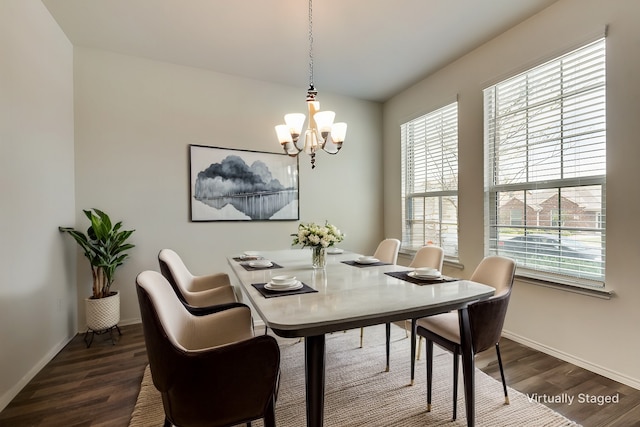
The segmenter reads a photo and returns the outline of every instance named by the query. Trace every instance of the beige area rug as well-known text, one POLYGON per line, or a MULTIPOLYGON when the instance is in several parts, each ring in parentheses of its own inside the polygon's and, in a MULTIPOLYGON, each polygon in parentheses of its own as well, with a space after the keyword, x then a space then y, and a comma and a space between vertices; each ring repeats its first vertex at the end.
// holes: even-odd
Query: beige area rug
MULTIPOLYGON (((426 369, 424 359, 417 361, 415 386, 409 386, 410 372, 410 340, 406 338, 404 329, 392 326, 391 372, 384 372, 385 362, 384 325, 365 328, 364 348, 359 348, 359 330, 326 335, 326 364, 325 427, 365 426, 369 427, 466 426, 462 379, 460 374, 458 418, 452 423, 452 355, 435 346, 432 412, 426 412, 426 369)), ((476 369, 476 426, 579 426, 540 403, 530 401, 523 393, 509 389, 510 405, 505 405, 501 383, 476 369)), ((281 346, 281 385, 276 407, 276 419, 278 427, 301 427, 305 425, 304 354, 304 342, 279 339, 281 346)), ((130 424, 131 427, 162 426, 164 415, 160 396, 153 386, 148 366, 130 424)), ((262 427, 264 423, 260 420, 253 423, 253 427, 262 427)))

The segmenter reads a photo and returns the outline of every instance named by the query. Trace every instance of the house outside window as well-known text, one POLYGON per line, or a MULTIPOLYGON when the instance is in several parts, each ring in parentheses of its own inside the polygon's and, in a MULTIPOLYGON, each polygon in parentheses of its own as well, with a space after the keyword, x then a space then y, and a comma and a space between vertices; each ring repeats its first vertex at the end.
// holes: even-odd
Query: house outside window
POLYGON ((512 225, 517 226, 521 226, 523 223, 523 209, 515 208, 516 209, 511 209, 509 210, 510 218, 509 223, 512 225))
POLYGON ((593 286, 604 286, 605 267, 606 133, 605 40, 602 39, 485 89, 486 202, 489 214, 486 233, 488 253, 516 258, 520 275, 563 283, 593 286), (514 208, 524 213, 520 221, 514 221, 514 208))
POLYGON ((410 121, 401 125, 402 165, 402 219, 403 223, 402 242, 402 249, 410 252, 428 244, 432 244, 442 247, 447 258, 458 259, 458 116, 457 101, 446 106, 410 121))

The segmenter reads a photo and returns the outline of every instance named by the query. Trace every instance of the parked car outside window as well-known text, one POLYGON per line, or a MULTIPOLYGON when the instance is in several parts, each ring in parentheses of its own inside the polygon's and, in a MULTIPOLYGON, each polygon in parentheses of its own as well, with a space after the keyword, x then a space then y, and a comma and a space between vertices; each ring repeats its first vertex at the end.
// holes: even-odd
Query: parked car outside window
POLYGON ((508 256, 519 257, 538 255, 601 261, 601 250, 598 248, 570 238, 562 239, 552 235, 538 234, 529 234, 498 241, 498 251, 508 256))

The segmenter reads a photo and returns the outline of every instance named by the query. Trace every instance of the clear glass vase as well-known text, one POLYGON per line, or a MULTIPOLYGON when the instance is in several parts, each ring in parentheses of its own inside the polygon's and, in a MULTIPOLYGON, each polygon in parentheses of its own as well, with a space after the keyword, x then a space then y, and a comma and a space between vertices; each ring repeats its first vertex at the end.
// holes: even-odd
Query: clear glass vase
POLYGON ((326 248, 319 246, 313 246, 312 249, 312 265, 314 269, 324 269, 326 265, 326 248))

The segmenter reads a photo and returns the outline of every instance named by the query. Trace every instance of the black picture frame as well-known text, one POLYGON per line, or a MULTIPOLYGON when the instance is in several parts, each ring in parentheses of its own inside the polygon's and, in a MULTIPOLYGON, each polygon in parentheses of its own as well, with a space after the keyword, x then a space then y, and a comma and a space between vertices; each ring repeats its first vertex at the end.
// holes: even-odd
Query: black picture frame
POLYGON ((283 154, 190 144, 189 148, 190 182, 190 221, 195 222, 228 221, 297 221, 299 217, 299 170, 297 157, 291 157, 283 154))

